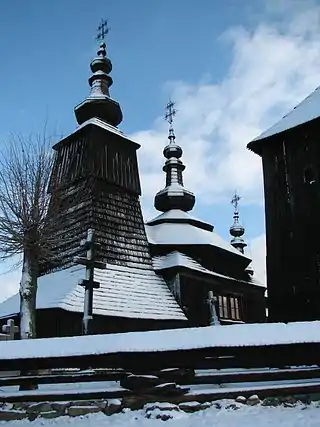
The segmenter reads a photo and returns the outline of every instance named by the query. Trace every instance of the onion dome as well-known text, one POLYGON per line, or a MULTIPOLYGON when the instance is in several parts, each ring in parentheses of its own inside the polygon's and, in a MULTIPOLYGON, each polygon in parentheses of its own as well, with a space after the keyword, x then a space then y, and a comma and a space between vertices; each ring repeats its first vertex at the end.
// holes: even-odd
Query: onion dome
POLYGON ((232 226, 230 227, 229 231, 232 237, 231 241, 230 242, 233 247, 237 249, 242 253, 244 253, 244 249, 247 245, 244 240, 242 236, 243 236, 245 232, 245 228, 239 223, 239 218, 238 203, 240 199, 236 192, 231 201, 231 202, 234 206, 234 217, 233 215, 234 222, 232 226))
POLYGON ((90 66, 92 74, 88 81, 91 88, 89 96, 74 108, 77 121, 80 124, 92 118, 99 118, 113 126, 116 126, 120 124, 122 120, 122 112, 119 103, 111 98, 110 97, 109 89, 113 82, 112 78, 109 75, 112 69, 112 64, 109 58, 106 57, 106 43, 103 41, 98 49, 96 58, 93 59, 90 66))
POLYGON ((163 154, 166 159, 163 170, 166 174, 166 187, 156 194, 154 205, 157 210, 164 212, 174 209, 179 209, 183 211, 190 211, 193 207, 195 203, 195 195, 184 187, 183 182, 183 171, 185 170, 185 166, 180 159, 183 153, 182 149, 175 141, 175 136, 172 124, 173 122, 173 117, 176 113, 173 102, 169 102, 167 106, 167 113, 165 117, 168 121, 170 125, 169 130, 169 144, 163 149, 163 154))

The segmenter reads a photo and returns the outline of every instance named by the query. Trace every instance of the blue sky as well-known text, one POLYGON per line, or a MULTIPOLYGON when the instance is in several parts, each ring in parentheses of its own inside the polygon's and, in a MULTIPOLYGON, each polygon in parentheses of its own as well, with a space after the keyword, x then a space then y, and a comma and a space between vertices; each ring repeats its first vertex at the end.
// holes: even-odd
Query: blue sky
POLYGON ((38 129, 46 116, 63 131, 71 130, 75 125, 72 107, 88 93, 87 83, 89 61, 95 52, 95 36, 96 28, 102 17, 109 19, 111 31, 108 37, 109 51, 114 67, 113 76, 115 83, 112 92, 113 96, 121 101, 125 116, 123 127, 128 133, 145 128, 161 113, 168 94, 163 92, 163 86, 167 81, 180 80, 194 84, 207 73, 215 81, 222 80, 230 64, 230 52, 228 46, 218 39, 226 29, 238 25, 244 25, 248 28, 252 27, 263 9, 264 2, 260 0, 246 1, 243 6, 236 0, 201 0, 201 6, 196 2, 181 0, 170 1, 126 0, 98 0, 94 2, 83 0, 29 1, 14 0, 0 3, 0 51, 2 66, 0 72, 2 84, 1 104, 5 109, 3 118, 6 126, 1 128, 1 136, 8 131, 38 129))
POLYGON ((194 214, 213 223, 218 233, 229 240, 228 229, 232 222, 232 207, 229 202, 236 187, 242 197, 241 218, 247 230, 246 235, 252 252, 257 251, 256 263, 263 274, 264 244, 264 220, 261 166, 259 159, 244 148, 250 140, 277 120, 320 83, 320 48, 319 1, 305 0, 202 0, 197 2, 185 0, 152 1, 148 0, 58 0, 52 1, 30 0, 12 0, 0 2, 0 112, 0 142, 5 140, 10 133, 28 134, 42 129, 46 119, 51 129, 63 134, 73 131, 77 125, 72 108, 88 94, 89 63, 96 51, 95 32, 101 18, 109 19, 108 53, 113 63, 111 96, 121 103, 125 121, 119 126, 142 145, 139 154, 143 193, 143 205, 147 217, 152 216, 153 195, 164 185, 162 149, 166 142, 166 125, 161 118, 167 100, 171 97, 176 100, 179 112, 176 122, 177 141, 184 147, 186 167, 185 185, 198 196, 194 214))

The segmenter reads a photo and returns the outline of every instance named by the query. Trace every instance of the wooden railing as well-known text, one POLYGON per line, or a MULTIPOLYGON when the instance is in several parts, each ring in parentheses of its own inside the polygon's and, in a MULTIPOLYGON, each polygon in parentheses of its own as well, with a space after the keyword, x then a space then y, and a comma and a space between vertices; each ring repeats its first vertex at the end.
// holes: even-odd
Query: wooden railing
MULTIPOLYGON (((190 348, 177 350, 157 349, 153 351, 123 351, 113 352, 112 347, 94 354, 90 354, 90 348, 86 348, 91 337, 77 337, 75 342, 84 346, 84 351, 80 355, 54 350, 46 356, 41 352, 28 356, 27 352, 20 354, 23 342, 3 343, 0 348, 0 401, 31 401, 110 398, 134 396, 145 396, 146 401, 164 400, 173 401, 208 401, 223 398, 233 398, 240 394, 246 396, 257 394, 261 397, 283 395, 320 393, 320 342, 297 343, 249 346, 210 346, 203 348, 190 348), (38 390, 22 391, 6 391, 4 387, 21 386, 31 383, 40 385, 38 390), (1 354, 1 350, 10 345, 10 356, 1 354), (15 375, 4 376, 4 371, 17 371, 15 375), (32 375, 19 375, 19 371, 26 372, 34 371, 32 375)), ((56 343, 55 339, 40 340, 42 348, 56 343)), ((144 339, 146 332, 135 335, 144 339)), ((107 339, 101 336, 92 340, 107 339)), ((107 338, 112 343, 112 335, 107 338)))

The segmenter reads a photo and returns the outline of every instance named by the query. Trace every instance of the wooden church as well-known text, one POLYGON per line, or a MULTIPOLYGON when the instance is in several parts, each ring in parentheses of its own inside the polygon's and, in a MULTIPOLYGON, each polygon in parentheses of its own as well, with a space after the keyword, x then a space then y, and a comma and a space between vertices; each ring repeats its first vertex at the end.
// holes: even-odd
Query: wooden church
POLYGON ((267 248, 267 279, 269 320, 273 322, 305 321, 320 320, 320 237, 319 232, 320 196, 320 145, 318 141, 318 132, 320 125, 320 88, 318 87, 315 91, 272 127, 248 144, 248 148, 262 157, 264 181, 267 248))
MULTIPOLYGON (((195 195, 183 186, 182 148, 177 144, 172 126, 173 104, 169 105, 168 115, 170 123, 169 141, 164 149, 166 182, 165 188, 155 195, 155 208, 162 213, 144 225, 139 198, 141 192, 137 158, 139 144, 127 137, 118 127, 122 120, 122 113, 119 103, 110 97, 109 89, 112 83, 110 75, 112 64, 106 53, 106 46, 103 42, 91 64, 90 95, 74 109, 78 125, 77 129, 55 145, 55 161, 52 172, 51 187, 54 209, 50 210, 49 215, 56 215, 56 234, 58 243, 52 258, 42 269, 37 296, 37 336, 42 337, 79 335, 83 333, 82 326, 85 290, 78 282, 85 278, 85 267, 74 263, 75 256, 85 256, 85 249, 80 244, 90 228, 95 231, 95 261, 93 273, 97 288, 93 292, 93 315, 90 333, 103 333, 161 329, 225 323, 260 322, 265 320, 264 288, 256 279, 250 267, 251 260, 242 252, 246 245, 242 237, 244 229, 240 226, 236 200, 234 223, 230 230, 232 240, 230 244, 217 235, 212 225, 189 214, 195 203, 195 195)), ((7 319, 19 316, 19 294, 0 304, 0 320, 4 323, 7 319)))

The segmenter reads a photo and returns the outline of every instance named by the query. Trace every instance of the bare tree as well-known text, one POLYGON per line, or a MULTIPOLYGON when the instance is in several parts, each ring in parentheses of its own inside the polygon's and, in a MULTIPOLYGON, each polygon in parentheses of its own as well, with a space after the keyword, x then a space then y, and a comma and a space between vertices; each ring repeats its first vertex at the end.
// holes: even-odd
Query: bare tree
POLYGON ((52 230, 48 221, 47 213, 49 208, 51 196, 48 191, 53 162, 53 157, 50 138, 39 136, 26 138, 20 137, 12 137, 0 154, 0 257, 3 259, 11 257, 17 254, 22 254, 22 272, 19 291, 20 295, 20 339, 36 338, 36 323, 35 323, 37 283, 40 263, 47 258, 50 251, 52 230))

